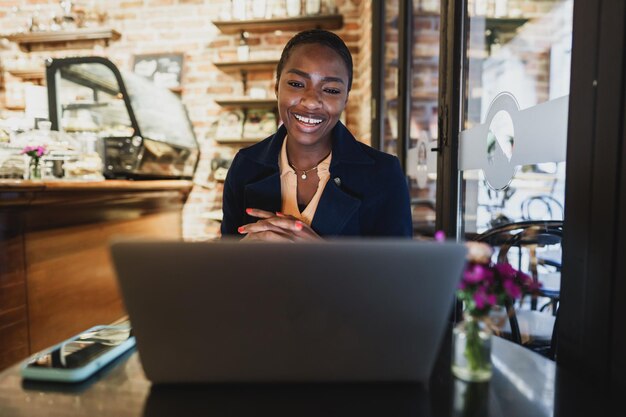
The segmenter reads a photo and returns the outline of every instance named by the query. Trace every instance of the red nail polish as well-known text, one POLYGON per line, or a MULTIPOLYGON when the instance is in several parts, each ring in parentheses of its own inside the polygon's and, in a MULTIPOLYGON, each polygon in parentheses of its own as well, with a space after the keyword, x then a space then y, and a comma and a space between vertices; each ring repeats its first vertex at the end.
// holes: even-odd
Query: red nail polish
POLYGON ((238 229, 239 234, 240 233, 244 233, 245 232, 245 228, 244 226, 240 226, 238 229))
POLYGON ((247 214, 251 214, 249 213, 253 210, 250 208, 246 208, 246 210, 245 210, 247 214))
POLYGON ((303 226, 302 222, 298 221, 296 221, 295 224, 296 229, 300 231, 303 229, 303 226))
POLYGON ((284 214, 281 212, 276 212, 276 215, 279 217, 284 217, 284 214))

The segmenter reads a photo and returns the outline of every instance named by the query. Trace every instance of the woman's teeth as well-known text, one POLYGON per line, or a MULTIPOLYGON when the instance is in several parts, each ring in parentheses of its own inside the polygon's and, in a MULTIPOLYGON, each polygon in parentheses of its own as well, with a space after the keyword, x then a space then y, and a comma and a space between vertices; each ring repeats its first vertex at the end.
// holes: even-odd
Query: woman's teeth
POLYGON ((300 121, 304 123, 311 124, 318 124, 322 122, 322 120, 321 119, 309 118, 294 114, 295 118, 300 121))

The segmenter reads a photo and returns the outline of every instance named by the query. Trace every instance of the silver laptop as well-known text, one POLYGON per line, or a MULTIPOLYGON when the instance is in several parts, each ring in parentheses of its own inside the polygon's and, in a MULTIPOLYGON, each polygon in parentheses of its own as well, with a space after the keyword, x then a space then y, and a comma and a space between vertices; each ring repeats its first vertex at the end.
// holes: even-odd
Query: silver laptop
POLYGON ((428 381, 453 303, 453 297, 464 263, 465 248, 460 244, 424 243, 407 240, 348 240, 318 243, 288 244, 226 242, 120 242, 112 244, 112 254, 122 294, 135 334, 140 357, 146 375, 153 383, 258 382, 428 381))

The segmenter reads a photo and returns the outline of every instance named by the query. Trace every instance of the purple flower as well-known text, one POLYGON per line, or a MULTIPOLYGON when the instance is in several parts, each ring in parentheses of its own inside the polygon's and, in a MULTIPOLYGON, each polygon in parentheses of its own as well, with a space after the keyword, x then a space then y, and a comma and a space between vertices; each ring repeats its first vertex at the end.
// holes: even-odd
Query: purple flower
POLYGON ((473 299, 477 308, 482 310, 485 306, 485 304, 486 298, 483 292, 478 291, 473 294, 473 299))
POLYGON ((522 292, 520 286, 516 284, 513 280, 509 278, 505 278, 502 285, 505 290, 506 294, 515 299, 519 298, 522 294, 522 292))
POLYGON ((516 275, 517 281, 526 286, 531 286, 535 283, 531 276, 523 272, 517 270, 516 275))
POLYGON ((496 299, 495 295, 486 293, 484 288, 480 287, 473 295, 473 299, 477 309, 481 310, 487 307, 490 307, 495 304, 496 299))
POLYGON ((498 304, 505 298, 519 299, 523 294, 535 291, 541 285, 537 283, 528 275, 515 269, 507 262, 495 264, 491 262, 492 249, 487 245, 482 245, 485 247, 475 246, 474 255, 470 256, 466 265, 463 276, 458 288, 458 297, 464 302, 469 314, 476 316, 483 316, 488 313, 491 307, 498 304))
POLYGON ((467 284, 477 284, 483 281, 491 281, 493 278, 493 272, 487 267, 483 265, 479 264, 470 264, 471 266, 464 271, 463 276, 463 281, 467 284))
POLYGON ((503 278, 512 278, 516 276, 517 272, 510 264, 506 263, 499 263, 495 265, 495 268, 498 273, 503 278))
POLYGON ((525 274, 522 274, 526 276, 527 280, 524 284, 525 286, 526 291, 530 293, 537 293, 542 286, 541 282, 534 281, 532 278, 525 274))

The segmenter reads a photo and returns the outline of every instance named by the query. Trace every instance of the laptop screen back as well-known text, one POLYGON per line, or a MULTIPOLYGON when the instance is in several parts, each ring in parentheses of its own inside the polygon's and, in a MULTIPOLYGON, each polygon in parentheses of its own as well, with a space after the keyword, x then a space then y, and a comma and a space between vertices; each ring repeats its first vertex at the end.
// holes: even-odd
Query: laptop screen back
POLYGON ((285 244, 223 242, 119 242, 112 245, 112 253, 124 301, 133 326, 142 363, 147 377, 155 383, 234 382, 426 381, 430 375, 451 308, 464 261, 465 249, 461 244, 387 240, 349 240, 318 243, 285 244))

